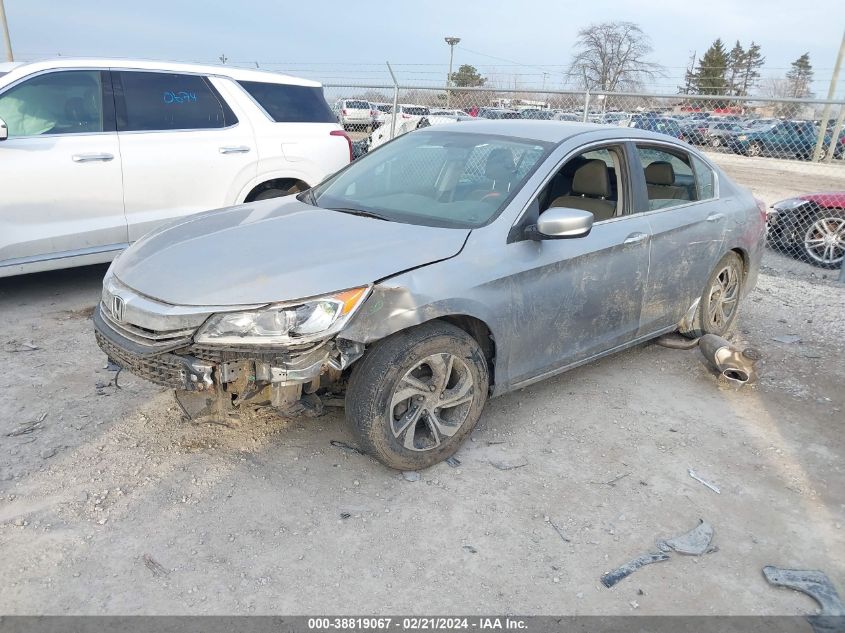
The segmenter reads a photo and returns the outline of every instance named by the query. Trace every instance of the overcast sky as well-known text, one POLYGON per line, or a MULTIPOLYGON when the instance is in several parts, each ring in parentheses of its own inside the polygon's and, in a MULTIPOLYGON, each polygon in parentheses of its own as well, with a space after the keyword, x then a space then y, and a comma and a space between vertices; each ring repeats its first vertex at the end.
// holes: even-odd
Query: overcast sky
POLYGON ((638 23, 653 41, 653 60, 667 67, 669 76, 653 88, 674 92, 693 51, 701 55, 717 36, 730 46, 738 39, 747 45, 752 39, 761 44, 766 59, 765 76, 782 75, 793 60, 807 50, 816 71, 815 93, 824 98, 845 24, 842 0, 596 0, 569 2, 560 0, 456 1, 429 0, 394 2, 360 0, 301 2, 274 0, 177 0, 109 1, 100 0, 4 0, 16 58, 29 59, 56 55, 133 57, 211 62, 224 52, 230 63, 246 64, 257 61, 263 66, 333 82, 385 81, 384 60, 395 63, 401 81, 427 83, 444 75, 448 62, 448 47, 442 39, 447 34, 463 38, 455 53, 455 66, 468 62, 497 77, 518 74, 524 83, 539 82, 546 71, 549 87, 560 84, 578 29, 591 23, 608 20, 628 20, 638 23))

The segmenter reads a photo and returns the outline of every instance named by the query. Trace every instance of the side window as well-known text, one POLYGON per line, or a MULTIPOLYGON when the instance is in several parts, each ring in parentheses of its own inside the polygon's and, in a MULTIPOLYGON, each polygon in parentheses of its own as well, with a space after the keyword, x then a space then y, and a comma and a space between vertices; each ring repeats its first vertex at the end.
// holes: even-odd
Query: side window
POLYGON ((231 110, 203 76, 169 73, 125 71, 117 73, 119 83, 118 96, 122 93, 123 99, 118 98, 118 131, 149 131, 205 129, 222 128, 238 122, 231 110))
POLYGON ((699 199, 695 178, 690 163, 690 156, 681 150, 673 151, 661 148, 637 145, 637 151, 643 168, 648 197, 648 210, 654 210, 684 204, 699 199))
POLYGON ((541 193, 538 200, 541 212, 553 207, 560 207, 584 210, 593 213, 596 222, 610 219, 622 215, 624 211, 624 198, 622 150, 614 146, 585 152, 567 161, 558 171, 541 193))
POLYGON ((318 87, 278 84, 263 82, 239 81, 241 86, 267 113, 275 122, 335 122, 335 117, 325 100, 322 88, 318 87))
POLYGON ((715 198, 715 176, 711 168, 700 159, 693 155, 691 156, 692 164, 695 180, 697 200, 705 200, 715 198))
POLYGON ((84 71, 59 71, 36 76, 11 88, 0 96, 0 116, 7 124, 9 137, 21 137, 48 134, 80 134, 113 131, 113 122, 103 108, 103 83, 101 70, 84 71))

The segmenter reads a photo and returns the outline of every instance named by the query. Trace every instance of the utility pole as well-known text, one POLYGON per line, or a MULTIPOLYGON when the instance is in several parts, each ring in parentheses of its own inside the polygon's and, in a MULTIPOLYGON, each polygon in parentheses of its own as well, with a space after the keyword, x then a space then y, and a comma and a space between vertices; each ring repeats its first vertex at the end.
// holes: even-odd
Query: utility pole
POLYGON ((6 16, 3 0, 0 0, 0 35, 2 35, 5 53, 5 61, 11 62, 14 61, 11 43, 6 16))
POLYGON ((445 42, 450 46, 450 55, 449 68, 446 85, 446 107, 450 107, 450 100, 451 94, 449 88, 452 81, 452 71, 454 47, 462 40, 457 37, 445 37, 445 42))
MULTIPOLYGON (((820 128, 814 152, 812 158, 812 162, 818 162, 823 151, 828 122, 830 118, 831 104, 829 103, 825 105, 822 116, 820 128)), ((827 97, 827 101, 832 101, 835 97, 836 89, 839 75, 845 54, 845 31, 843 35, 833 72, 827 97)), ((835 150, 837 142, 837 138, 833 136, 829 151, 832 154, 835 150)))

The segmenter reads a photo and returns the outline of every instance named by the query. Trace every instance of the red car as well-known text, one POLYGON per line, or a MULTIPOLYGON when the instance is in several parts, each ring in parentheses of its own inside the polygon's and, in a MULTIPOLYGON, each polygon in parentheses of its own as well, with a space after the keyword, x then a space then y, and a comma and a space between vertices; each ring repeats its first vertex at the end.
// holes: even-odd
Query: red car
POLYGON ((845 252, 845 192, 820 192, 787 199, 774 204, 768 214, 768 227, 769 243, 777 248, 788 251, 815 265, 826 268, 841 268, 845 252))

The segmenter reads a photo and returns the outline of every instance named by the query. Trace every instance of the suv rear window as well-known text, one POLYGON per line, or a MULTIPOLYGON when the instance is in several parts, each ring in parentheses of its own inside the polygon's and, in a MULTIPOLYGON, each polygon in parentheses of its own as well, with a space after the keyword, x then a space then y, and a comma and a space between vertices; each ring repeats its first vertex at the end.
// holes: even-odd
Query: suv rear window
POLYGON ((425 116, 429 115, 429 109, 424 107, 403 107, 402 112, 407 114, 415 116, 425 116))
POLYGON ((217 93, 204 76, 161 72, 121 71, 112 74, 118 81, 117 117, 118 121, 118 131, 151 131, 209 129, 226 127, 237 123, 237 118, 223 99, 217 93))
POLYGON ((262 82, 240 81, 239 84, 253 97, 275 122, 307 122, 330 123, 336 122, 335 117, 325 100, 322 87, 303 86, 262 82))
POLYGON ((367 101, 350 100, 346 100, 344 108, 349 109, 359 109, 370 110, 370 105, 367 101))

